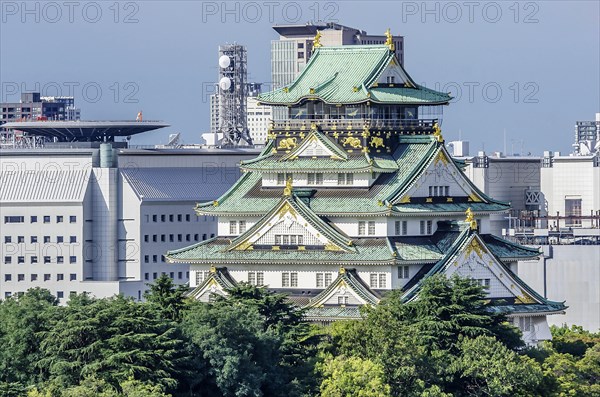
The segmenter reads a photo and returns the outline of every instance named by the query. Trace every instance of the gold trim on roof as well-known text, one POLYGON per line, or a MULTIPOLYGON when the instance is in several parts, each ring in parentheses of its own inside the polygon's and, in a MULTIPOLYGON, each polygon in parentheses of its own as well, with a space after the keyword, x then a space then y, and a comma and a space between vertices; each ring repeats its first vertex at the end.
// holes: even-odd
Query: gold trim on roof
POLYGON ((388 28, 385 33, 386 39, 385 45, 391 50, 389 51, 395 51, 395 46, 393 42, 393 36, 392 36, 390 28, 388 28))
POLYGON ((317 30, 316 34, 313 40, 313 48, 318 48, 322 47, 322 44, 320 42, 322 35, 321 31, 317 30))

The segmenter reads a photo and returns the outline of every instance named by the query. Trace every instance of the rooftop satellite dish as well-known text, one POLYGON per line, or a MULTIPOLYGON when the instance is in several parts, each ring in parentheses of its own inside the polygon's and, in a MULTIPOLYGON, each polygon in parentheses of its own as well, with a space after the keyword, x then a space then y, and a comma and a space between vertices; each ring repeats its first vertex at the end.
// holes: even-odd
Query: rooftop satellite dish
POLYGON ((230 66, 231 62, 230 58, 226 55, 222 55, 219 59, 219 66, 224 69, 230 66))
POLYGON ((219 88, 220 86, 221 90, 226 91, 230 89, 231 87, 231 81, 230 79, 226 77, 222 77, 219 82, 219 88))

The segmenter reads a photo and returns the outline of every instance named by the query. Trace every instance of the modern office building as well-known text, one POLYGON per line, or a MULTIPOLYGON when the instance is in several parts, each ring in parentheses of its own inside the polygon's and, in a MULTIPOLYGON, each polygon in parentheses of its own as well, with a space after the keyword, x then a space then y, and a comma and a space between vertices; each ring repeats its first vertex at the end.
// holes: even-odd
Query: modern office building
POLYGON ((326 323, 339 319, 360 318, 360 306, 375 304, 391 290, 400 289, 404 301, 416 300, 425 279, 436 274, 470 277, 486 288, 491 310, 503 312, 522 330, 524 341, 532 344, 551 337, 546 319, 547 315, 563 313, 566 308, 562 301, 550 301, 533 290, 513 273, 518 260, 539 257, 539 251, 506 241, 490 233, 490 215, 506 212, 510 205, 485 195, 462 173, 463 163, 452 159, 445 146, 438 119, 426 119, 419 116, 432 114, 426 108, 448 104, 452 97, 417 85, 397 60, 390 34, 385 45, 324 46, 315 38, 315 51, 303 72, 290 84, 259 96, 260 103, 285 109, 287 119, 274 121, 267 146, 257 158, 241 162, 243 175, 229 191, 216 200, 199 204, 196 209, 197 215, 218 216, 218 236, 166 253, 169 262, 191 264, 193 290, 189 295, 205 302, 240 281, 265 286, 270 290, 287 294, 290 300, 304 308, 307 320, 326 323))
POLYGON ((575 155, 588 155, 600 152, 600 113, 596 113, 595 121, 577 121, 575 127, 575 141, 573 145, 575 155))
POLYGON ((272 110, 271 106, 261 104, 256 97, 247 97, 247 123, 250 135, 254 144, 263 145, 267 142, 267 138, 269 128, 272 121, 272 110))
MULTIPOLYGON (((277 25, 272 27, 279 35, 279 39, 271 41, 271 64, 273 89, 279 88, 292 82, 303 69, 309 60, 313 52, 313 40, 318 30, 321 35, 320 42, 325 46, 384 44, 388 38, 384 35, 369 35, 362 30, 333 23, 314 24, 310 23, 303 25, 277 25)), ((404 40, 402 36, 395 36, 393 40, 396 59, 402 66, 404 63, 404 40)))
POLYGON ((102 297, 120 293, 140 299, 150 283, 162 274, 168 274, 178 285, 189 282, 189 268, 187 264, 169 265, 164 262, 164 251, 186 244, 210 239, 217 231, 216 218, 208 216, 198 216, 192 211, 197 202, 219 198, 237 179, 239 174, 237 163, 257 155, 255 150, 164 149, 144 150, 111 147, 118 144, 104 144, 97 142, 77 142, 69 144, 76 148, 0 149, 0 299, 23 292, 32 287, 46 287, 64 303, 71 292, 86 292, 102 297))
POLYGON ((0 103, 0 124, 13 121, 24 120, 36 120, 40 119, 53 120, 75 120, 79 119, 81 114, 79 109, 75 107, 74 97, 69 97, 61 96, 55 97, 41 96, 39 92, 34 92, 30 93, 22 93, 20 102, 12 102, 0 103))

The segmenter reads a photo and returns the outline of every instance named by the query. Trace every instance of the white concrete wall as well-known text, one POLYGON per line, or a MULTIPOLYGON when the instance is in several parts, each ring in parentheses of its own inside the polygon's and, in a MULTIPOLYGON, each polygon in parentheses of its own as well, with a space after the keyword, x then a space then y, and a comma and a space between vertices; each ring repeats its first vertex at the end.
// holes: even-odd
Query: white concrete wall
POLYGON ((578 325, 596 333, 600 328, 600 247, 587 245, 556 245, 554 246, 543 246, 544 256, 536 261, 524 261, 518 263, 518 275, 531 287, 543 296, 545 291, 547 298, 554 301, 565 301, 568 308, 565 315, 556 315, 548 316, 548 322, 552 325, 578 325))

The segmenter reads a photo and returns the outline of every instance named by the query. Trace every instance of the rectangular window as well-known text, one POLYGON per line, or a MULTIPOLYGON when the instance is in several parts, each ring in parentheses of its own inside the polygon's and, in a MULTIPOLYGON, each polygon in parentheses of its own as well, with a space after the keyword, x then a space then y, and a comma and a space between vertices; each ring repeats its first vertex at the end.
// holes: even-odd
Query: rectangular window
POLYGON ((76 223, 76 216, 70 216, 69 219, 70 223, 76 223))
POLYGON ((12 279, 12 275, 10 274, 5 274, 5 282, 7 281, 11 281, 12 279))
POLYGON ((288 272, 283 272, 282 275, 282 287, 290 287, 290 273, 288 272))
POLYGON ((407 221, 402 221, 402 225, 401 234, 403 235, 407 235, 408 233, 407 221))
POLYGON ((186 222, 190 222, 191 218, 190 214, 186 214, 185 218, 186 220, 186 222))
POLYGON ((25 257, 23 256, 18 256, 18 264, 24 264, 25 262, 25 257))
POLYGON ((158 220, 158 216, 156 215, 152 215, 152 220, 153 222, 157 222, 158 220))
POLYGON ((178 214, 177 216, 177 220, 178 222, 182 222, 183 216, 182 218, 182 214, 178 214))
POLYGON ((30 222, 33 223, 37 223, 37 216, 31 216, 30 218, 30 222))
POLYGON ((57 216, 56 218, 56 222, 58 223, 62 223, 63 221, 63 216, 57 216))
POLYGON ((50 236, 44 236, 44 243, 50 243, 50 236))
POLYGON ((70 243, 76 243, 77 241, 77 240, 76 236, 70 236, 70 243))
POLYGON ((50 281, 51 279, 51 274, 44 274, 44 281, 50 281))
POLYGON ((44 264, 48 264, 52 262, 51 261, 50 256, 44 256, 44 264))
POLYGON ((64 296, 64 292, 62 291, 57 291, 57 297, 58 299, 62 299, 64 296))
POLYGON ((532 324, 531 323, 531 317, 519 317, 519 327, 522 332, 530 332, 532 324))
POLYGON ((56 241, 57 239, 57 243, 63 243, 64 241, 64 237, 62 236, 57 236, 56 241))
POLYGON ((408 279, 409 277, 409 266, 407 265, 403 265, 405 266, 399 266, 398 269, 398 278, 401 279, 408 279))
POLYGON ((183 272, 179 271, 181 272, 178 272, 178 279, 182 279, 183 277, 183 272))
POLYGON ((33 243, 37 243, 38 241, 38 240, 37 236, 31 236, 30 238, 30 242, 33 243))
POLYGON ((4 243, 11 243, 12 241, 12 237, 10 236, 5 236, 4 241, 4 243))
POLYGON ((24 281, 25 277, 25 275, 23 274, 18 274, 18 278, 17 281, 24 281))
POLYGON ((328 287, 332 282, 332 274, 330 273, 325 273, 325 285, 323 286, 328 287))
POLYGON ((43 219, 43 223, 50 223, 50 216, 44 216, 43 219))
POLYGON ((353 178, 354 174, 350 173, 339 173, 338 176, 338 185, 353 185, 353 178))
POLYGON ((158 272, 153 272, 153 280, 157 279, 158 274, 156 273, 158 272))
POLYGON ((166 242, 166 235, 164 234, 162 234, 160 238, 161 240, 161 242, 166 242))
POLYGON ((566 222, 566 226, 581 226, 581 219, 575 217, 580 217, 582 214, 582 199, 579 198, 575 199, 565 199, 565 216, 567 217, 566 222))
POLYGON ((63 281, 64 279, 64 275, 62 274, 57 274, 57 281, 63 281))
POLYGON ((426 228, 427 234, 432 234, 432 221, 430 220, 429 219, 426 223, 426 228))
POLYGON ((298 273, 296 272, 292 272, 291 274, 290 272, 291 280, 291 287, 297 287, 298 285, 298 273))
POLYGON ((423 235, 425 234, 426 230, 426 222, 424 221, 420 221, 420 234, 423 235))
POLYGON ((77 275, 75 273, 71 273, 70 276, 70 281, 76 281, 77 275))
POLYGON ((34 264, 38 263, 38 257, 36 256, 32 256, 31 259, 31 263, 34 264))
POLYGON ((290 244, 289 239, 290 236, 286 235, 283 235, 282 238, 282 245, 288 245, 290 244))
POLYGON ((149 273, 145 273, 144 275, 144 279, 147 280, 149 280, 149 273))
POLYGON ((364 221, 359 221, 358 224, 358 235, 365 235, 365 230, 366 222, 364 221))
POLYGON ((285 174, 287 173, 278 173, 277 176, 277 185, 285 185, 288 175, 285 174))
POLYGON ((60 264, 64 263, 64 257, 62 256, 57 256, 57 263, 60 264))
POLYGON ((263 286, 264 284, 264 273, 262 272, 257 272, 256 275, 256 281, 258 286, 263 286))
POLYGON ((322 273, 316 273, 316 287, 319 288, 323 288, 324 286, 324 274, 322 273))
POLYGON ((347 305, 349 300, 348 297, 349 296, 338 296, 338 305, 347 305))
POLYGON ((246 222, 245 220, 241 220, 240 222, 239 220, 239 233, 241 234, 245 232, 246 230, 246 222))
POLYGON ((36 274, 31 274, 30 277, 31 281, 37 281, 38 277, 38 275, 36 274))
POLYGON ((5 256, 4 259, 4 263, 7 264, 11 264, 12 262, 12 257, 10 256, 5 256))
POLYGON ((386 283, 387 275, 384 273, 380 274, 379 275, 379 288, 386 288, 386 283))
POLYGON ((152 261, 153 263, 157 263, 158 259, 158 256, 157 255, 153 255, 152 257, 152 261))
POLYGON ((4 223, 24 223, 24 216, 5 216, 4 219, 4 223))
POLYGON ((20 243, 24 243, 24 236, 18 236, 17 238, 17 242, 20 243))
POLYGON ((145 255, 144 258, 144 263, 149 263, 149 255, 145 255))
POLYGON ((370 276, 370 287, 373 288, 378 288, 378 275, 374 273, 371 273, 370 276))
POLYGON ((375 221, 368 221, 368 235, 375 235, 375 221))
POLYGON ((69 258, 70 260, 70 264, 73 264, 77 262, 77 257, 75 256, 70 256, 69 258))

